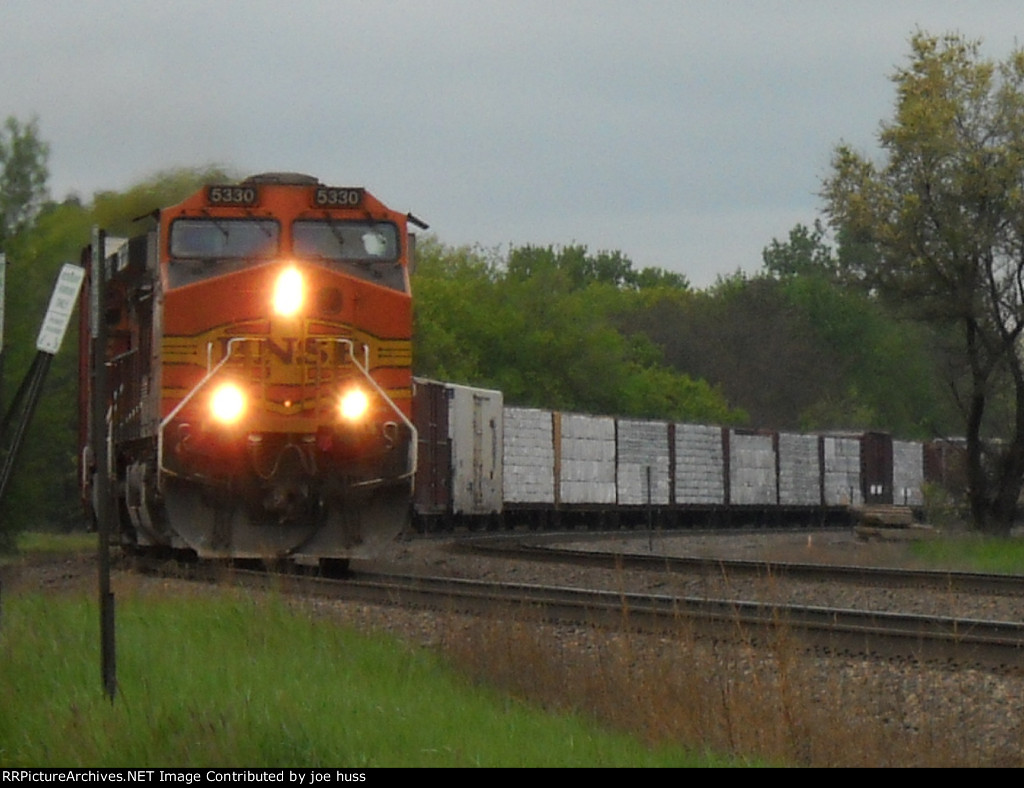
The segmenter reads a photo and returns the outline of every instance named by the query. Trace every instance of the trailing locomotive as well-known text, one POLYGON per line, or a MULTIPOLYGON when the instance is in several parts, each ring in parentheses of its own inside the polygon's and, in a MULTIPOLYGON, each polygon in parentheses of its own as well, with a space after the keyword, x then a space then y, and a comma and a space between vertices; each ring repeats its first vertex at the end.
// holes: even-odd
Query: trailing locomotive
POLYGON ((94 295, 84 300, 80 349, 83 495, 88 502, 93 494, 95 441, 105 441, 121 540, 124 544, 189 549, 201 557, 287 557, 298 562, 371 556, 408 524, 417 445, 412 419, 410 261, 413 217, 391 210, 363 188, 329 187, 306 175, 270 172, 233 185, 211 185, 156 214, 156 226, 143 236, 106 242, 103 256, 87 250, 94 295), (89 422, 96 405, 93 335, 107 337, 101 354, 106 371, 105 424, 97 431, 89 422), (105 332, 96 332, 94 319, 103 319, 105 332))

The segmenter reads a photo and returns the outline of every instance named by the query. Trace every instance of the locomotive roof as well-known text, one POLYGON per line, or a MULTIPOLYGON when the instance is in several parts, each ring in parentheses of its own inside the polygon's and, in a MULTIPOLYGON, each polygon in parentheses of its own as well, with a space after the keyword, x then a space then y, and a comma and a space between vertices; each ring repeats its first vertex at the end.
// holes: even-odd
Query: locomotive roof
POLYGON ((268 172, 250 176, 243 181, 244 184, 300 185, 318 185, 320 182, 316 177, 300 173, 292 172, 268 172))

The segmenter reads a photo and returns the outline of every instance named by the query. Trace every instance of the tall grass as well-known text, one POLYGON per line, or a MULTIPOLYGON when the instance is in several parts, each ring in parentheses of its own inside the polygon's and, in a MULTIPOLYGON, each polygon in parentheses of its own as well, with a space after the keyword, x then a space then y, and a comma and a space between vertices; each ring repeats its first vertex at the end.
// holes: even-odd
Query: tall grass
POLYGON ((382 636, 369 636, 291 611, 280 600, 225 597, 118 598, 118 672, 120 692, 112 705, 100 691, 96 605, 87 600, 35 595, 4 599, 0 641, 0 766, 142 766, 146 765, 411 767, 444 766, 681 766, 706 764, 676 747, 652 748, 633 736, 605 732, 580 717, 566 714, 553 716, 509 695, 473 687, 446 668, 438 657, 382 636))
POLYGON ((581 630, 578 638, 560 636, 539 622, 477 622, 459 630, 445 648, 454 662, 484 685, 498 687, 551 710, 589 715, 609 726, 637 733, 653 746, 675 743, 704 752, 730 753, 753 762, 821 767, 1024 765, 1024 720, 1021 713, 1024 697, 1007 695, 997 676, 969 671, 958 673, 907 665, 902 674, 885 670, 883 661, 813 657, 782 627, 776 635, 756 641, 740 628, 727 639, 698 638, 686 633, 660 637, 632 632, 627 621, 619 634, 603 647, 581 630), (998 708, 1007 712, 996 735, 983 729, 998 708))

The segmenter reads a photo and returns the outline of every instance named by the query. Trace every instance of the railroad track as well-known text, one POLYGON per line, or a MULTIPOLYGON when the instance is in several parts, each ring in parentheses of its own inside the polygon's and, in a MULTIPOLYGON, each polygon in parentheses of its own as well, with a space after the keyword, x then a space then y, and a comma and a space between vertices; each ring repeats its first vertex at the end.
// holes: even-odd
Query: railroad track
POLYGON ((939 591, 1012 596, 1024 596, 1024 576, 944 570, 921 570, 860 566, 713 558, 690 556, 672 556, 560 547, 552 542, 566 540, 564 536, 530 538, 529 542, 507 537, 479 537, 460 540, 452 545, 452 550, 496 557, 614 569, 633 569, 679 573, 715 574, 721 576, 749 576, 828 581, 879 587, 930 589, 939 591))
POLYGON ((812 648, 835 654, 912 658, 922 662, 1018 672, 1024 668, 1024 623, 766 603, 734 599, 716 599, 633 593, 419 575, 357 574, 344 579, 277 573, 202 564, 171 572, 177 577, 275 590, 282 593, 434 610, 451 614, 507 615, 539 620, 664 633, 688 632, 696 635, 763 644, 781 636, 792 637, 812 648))

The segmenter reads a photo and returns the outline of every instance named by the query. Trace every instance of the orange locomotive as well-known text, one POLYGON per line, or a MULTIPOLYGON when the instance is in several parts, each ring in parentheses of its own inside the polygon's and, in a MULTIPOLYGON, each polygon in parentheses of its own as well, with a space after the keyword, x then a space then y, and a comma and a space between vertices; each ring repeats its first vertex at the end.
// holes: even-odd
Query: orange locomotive
MULTIPOLYGON (((416 218, 392 211, 363 189, 326 187, 310 176, 272 172, 232 185, 210 185, 179 204, 159 210, 157 227, 144 236, 106 245, 102 312, 106 327, 107 412, 105 429, 83 431, 83 468, 90 468, 89 434, 105 434, 121 537, 128 544, 189 549, 201 557, 288 557, 300 562, 370 556, 408 523, 417 441, 411 419, 411 302, 408 277, 412 238, 406 226, 416 218)), ((89 336, 82 331, 83 412, 94 412, 89 336)), ((85 494, 91 495, 91 473, 84 473, 85 494)))

